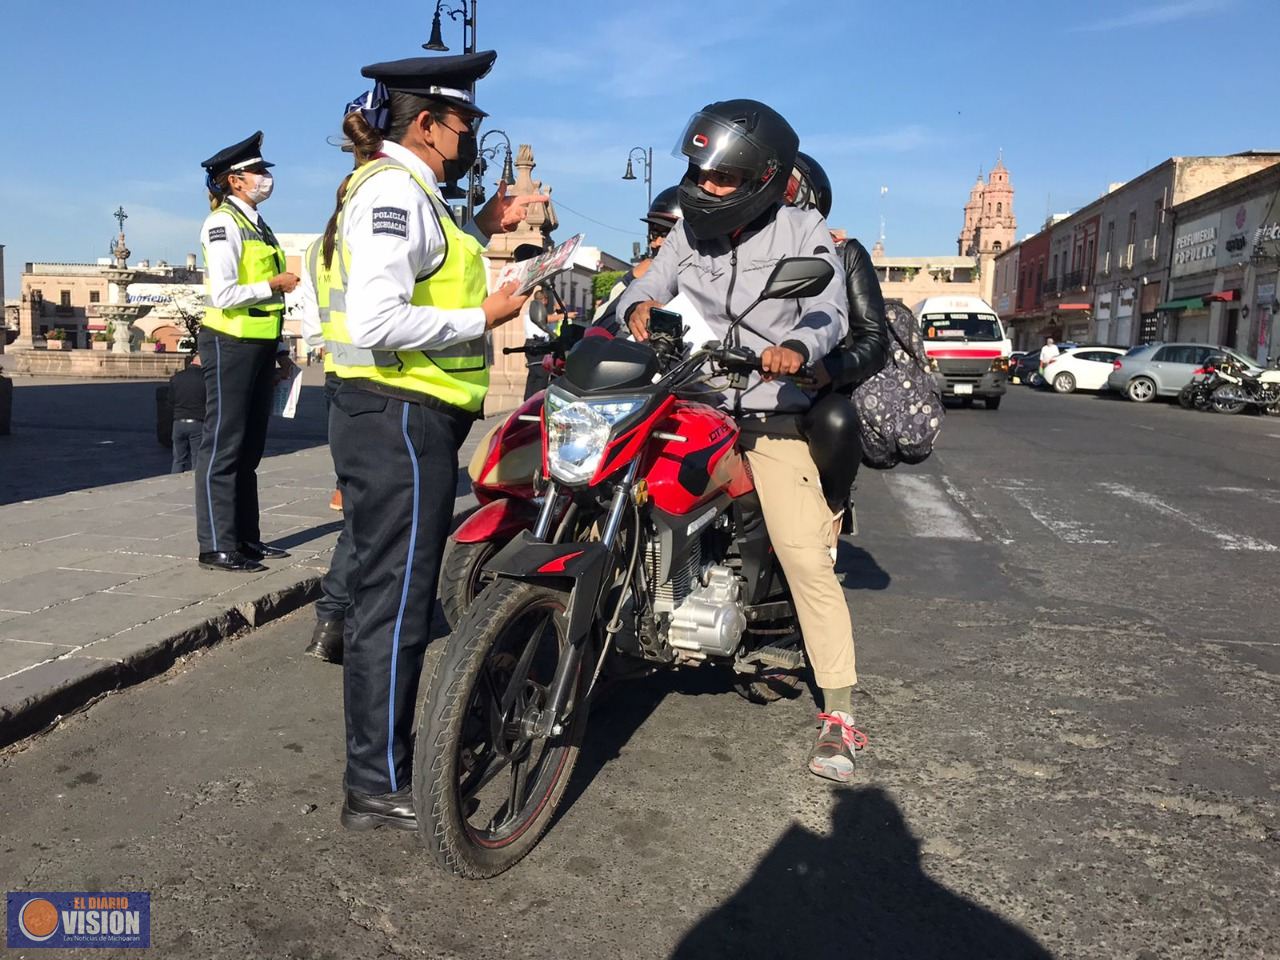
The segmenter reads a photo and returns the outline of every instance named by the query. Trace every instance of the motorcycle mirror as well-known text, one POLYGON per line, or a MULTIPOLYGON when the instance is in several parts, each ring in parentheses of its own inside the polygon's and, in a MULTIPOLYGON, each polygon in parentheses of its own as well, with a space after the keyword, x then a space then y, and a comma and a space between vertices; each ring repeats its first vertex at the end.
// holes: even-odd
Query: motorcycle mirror
POLYGON ((821 293, 828 285, 834 276, 834 269, 828 261, 817 257, 798 257, 781 260, 775 267, 762 294, 762 299, 785 299, 811 297, 821 293))
POLYGON ((513 251, 512 258, 515 262, 520 262, 532 259, 542 254, 542 248, 535 244, 527 243, 519 244, 513 251))
POLYGON ((535 325, 544 330, 548 330, 548 313, 546 305, 544 302, 535 298, 530 300, 528 306, 528 314, 529 318, 535 325))

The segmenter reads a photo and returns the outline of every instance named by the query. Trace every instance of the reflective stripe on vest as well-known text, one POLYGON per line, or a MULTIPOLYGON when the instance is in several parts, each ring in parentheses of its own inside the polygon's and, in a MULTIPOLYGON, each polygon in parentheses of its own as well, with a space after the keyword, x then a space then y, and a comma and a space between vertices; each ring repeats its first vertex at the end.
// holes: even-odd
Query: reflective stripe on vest
MULTIPOLYGON (((369 379, 396 388, 425 394, 473 413, 481 409, 489 378, 484 336, 439 350, 371 350, 356 355, 347 326, 345 291, 349 282, 350 251, 344 239, 336 263, 327 271, 330 337, 335 344, 333 372, 341 377, 369 379)), ((444 235, 447 250, 443 262, 431 275, 416 282, 409 302, 415 306, 429 305, 444 309, 479 307, 487 294, 486 271, 481 244, 456 226, 446 205, 424 181, 398 161, 383 157, 364 165, 354 174, 346 192, 347 202, 367 179, 388 169, 402 170, 412 176, 433 204, 444 235)), ((339 216, 338 237, 342 237, 345 206, 339 216)))
MULTIPOLYGON (((242 243, 237 275, 238 285, 248 285, 267 281, 286 270, 286 256, 268 227, 254 225, 235 204, 228 201, 219 206, 217 212, 228 214, 236 224, 242 243)), ((285 306, 283 293, 276 293, 271 299, 250 305, 228 308, 217 308, 210 305, 205 308, 204 325, 214 330, 243 339, 277 340, 281 334, 285 306)), ((209 280, 206 276, 206 294, 209 295, 209 280)), ((205 248, 205 259, 208 264, 208 252, 205 248)))
POLYGON ((337 338, 345 334, 345 322, 340 335, 332 321, 332 314, 335 309, 345 316, 346 310, 345 290, 333 286, 330 279, 331 268, 322 265, 323 235, 309 246, 306 254, 308 267, 316 293, 317 306, 325 351, 323 365, 326 373, 335 372, 335 366, 339 364, 349 367, 372 367, 376 363, 372 351, 358 347, 337 338))

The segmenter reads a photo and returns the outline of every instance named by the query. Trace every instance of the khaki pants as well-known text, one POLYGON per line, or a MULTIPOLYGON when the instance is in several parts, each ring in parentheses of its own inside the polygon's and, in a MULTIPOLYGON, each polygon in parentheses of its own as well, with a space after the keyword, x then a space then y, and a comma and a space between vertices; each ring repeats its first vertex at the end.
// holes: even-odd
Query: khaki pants
POLYGON ((857 684, 852 623, 842 587, 836 577, 831 552, 837 541, 834 518, 823 495, 817 469, 803 440, 790 438, 758 437, 747 454, 772 545, 785 573, 797 613, 808 657, 818 686, 828 690, 857 684))

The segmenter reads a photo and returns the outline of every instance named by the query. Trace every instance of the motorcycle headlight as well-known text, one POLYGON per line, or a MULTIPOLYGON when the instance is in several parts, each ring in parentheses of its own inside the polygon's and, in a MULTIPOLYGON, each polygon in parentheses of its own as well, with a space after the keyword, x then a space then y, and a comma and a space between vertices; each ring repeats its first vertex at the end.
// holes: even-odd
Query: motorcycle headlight
POLYGON ((588 481, 597 470, 613 429, 618 423, 638 411, 647 402, 645 397, 627 397, 603 399, 577 399, 553 389, 548 390, 545 400, 548 468, 554 479, 573 484, 588 481))

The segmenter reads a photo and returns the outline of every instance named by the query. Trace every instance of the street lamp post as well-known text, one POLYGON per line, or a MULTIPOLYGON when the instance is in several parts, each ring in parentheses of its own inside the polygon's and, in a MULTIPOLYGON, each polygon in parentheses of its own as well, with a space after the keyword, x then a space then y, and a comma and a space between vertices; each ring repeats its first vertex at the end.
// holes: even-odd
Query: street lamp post
POLYGON ((643 178, 647 189, 647 209, 652 206, 652 147, 646 148, 637 146, 632 148, 629 153, 625 172, 621 179, 626 180, 637 180, 633 170, 633 159, 638 159, 644 166, 643 178))
POLYGON ((486 198, 482 180, 488 161, 496 159, 500 146, 487 148, 483 145, 492 136, 501 137, 504 156, 501 173, 497 182, 505 182, 509 188, 514 183, 515 177, 512 161, 512 148, 508 135, 500 129, 494 129, 486 132, 480 141, 477 161, 471 188, 471 202, 473 206, 482 204, 486 198))
MULTIPOLYGON (((443 42, 441 13, 456 21, 461 17, 463 29, 464 53, 469 54, 476 52, 477 0, 471 0, 469 14, 465 0, 456 7, 444 7, 444 0, 436 0, 429 39, 422 45, 423 49, 434 52, 448 52, 450 48, 443 42)), ((469 222, 473 217, 475 206, 474 197, 478 187, 483 197, 483 190, 479 184, 478 164, 470 171, 468 187, 465 192, 453 185, 442 190, 447 199, 466 199, 466 218, 469 222)), ((474 100, 474 83, 470 88, 474 100)))

